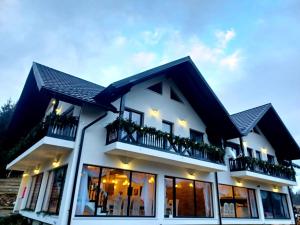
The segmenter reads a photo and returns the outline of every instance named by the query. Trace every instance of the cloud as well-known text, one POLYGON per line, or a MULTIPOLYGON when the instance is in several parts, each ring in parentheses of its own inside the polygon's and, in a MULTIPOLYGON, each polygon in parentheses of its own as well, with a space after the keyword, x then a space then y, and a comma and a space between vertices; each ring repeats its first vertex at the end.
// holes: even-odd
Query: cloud
POLYGON ((240 59, 241 61, 240 50, 236 50, 235 52, 229 55, 224 57, 224 58, 220 60, 220 64, 227 67, 231 70, 235 70, 239 65, 239 63, 240 59))
POLYGON ((234 29, 231 28, 231 29, 225 31, 219 30, 215 32, 215 33, 217 40, 218 44, 222 49, 226 48, 228 43, 235 38, 236 34, 234 29))

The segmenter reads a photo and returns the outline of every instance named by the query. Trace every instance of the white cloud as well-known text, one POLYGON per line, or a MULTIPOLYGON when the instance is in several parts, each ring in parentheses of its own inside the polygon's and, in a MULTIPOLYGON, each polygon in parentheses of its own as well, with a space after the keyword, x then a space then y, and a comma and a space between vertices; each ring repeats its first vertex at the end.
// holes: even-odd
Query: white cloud
POLYGON ((145 44, 153 45, 158 44, 165 33, 164 29, 156 29, 152 31, 150 31, 148 30, 141 33, 141 35, 145 44))
POLYGON ((225 57, 220 60, 220 65, 227 67, 231 70, 233 71, 234 70, 239 66, 239 61, 241 60, 240 53, 240 52, 241 51, 237 50, 235 52, 225 57))
POLYGON ((134 53, 131 58, 132 62, 133 62, 132 66, 136 68, 144 68, 152 66, 154 66, 153 64, 157 57, 155 53, 151 52, 137 52, 139 53, 134 53))
POLYGON ((231 29, 225 31, 221 31, 219 30, 215 32, 215 35, 217 39, 218 44, 222 49, 227 47, 227 45, 236 35, 235 31, 231 27, 231 29))

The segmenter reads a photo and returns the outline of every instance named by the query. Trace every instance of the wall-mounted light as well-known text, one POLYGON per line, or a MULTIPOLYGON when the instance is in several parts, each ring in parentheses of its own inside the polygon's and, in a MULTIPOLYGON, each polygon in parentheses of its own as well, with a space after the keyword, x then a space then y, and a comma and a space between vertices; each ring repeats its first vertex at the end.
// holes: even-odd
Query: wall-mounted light
POLYGON ((261 151, 263 154, 267 154, 268 150, 267 152, 267 148, 263 147, 262 149, 261 147, 261 151))
POLYGON ((159 114, 160 114, 158 109, 154 108, 151 108, 150 111, 150 115, 157 118, 158 116, 159 118, 159 114))
POLYGON ((52 166, 55 168, 59 166, 60 164, 59 160, 57 159, 56 159, 52 162, 52 166))
POLYGON ((56 99, 53 99, 51 103, 53 105, 57 104, 56 103, 56 99))
POLYGON ((243 141, 243 146, 246 150, 248 145, 247 142, 247 141, 243 141))
POLYGON ((22 176, 25 177, 27 177, 29 174, 25 171, 22 176))
POLYGON ((279 191, 279 187, 278 186, 274 186, 273 189, 274 192, 278 192, 279 191))
POLYGON ((39 167, 37 167, 33 170, 34 174, 38 174, 40 171, 39 167))
POLYGON ((62 107, 57 108, 55 109, 55 113, 58 115, 61 115, 62 111, 62 107))
POLYGON ((241 180, 237 180, 236 183, 236 185, 240 187, 241 186, 243 186, 243 182, 242 184, 241 180))
POLYGON ((183 127, 186 127, 187 125, 187 121, 184 119, 178 119, 178 124, 183 127))

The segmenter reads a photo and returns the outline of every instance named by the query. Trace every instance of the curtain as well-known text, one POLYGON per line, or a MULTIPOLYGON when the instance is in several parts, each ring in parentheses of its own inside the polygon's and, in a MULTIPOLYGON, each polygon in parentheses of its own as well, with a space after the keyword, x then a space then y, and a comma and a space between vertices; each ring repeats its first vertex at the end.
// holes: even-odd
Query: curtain
POLYGON ((88 179, 89 171, 87 168, 83 167, 81 178, 79 191, 77 201, 76 211, 76 215, 83 215, 86 204, 89 202, 88 191, 88 179))

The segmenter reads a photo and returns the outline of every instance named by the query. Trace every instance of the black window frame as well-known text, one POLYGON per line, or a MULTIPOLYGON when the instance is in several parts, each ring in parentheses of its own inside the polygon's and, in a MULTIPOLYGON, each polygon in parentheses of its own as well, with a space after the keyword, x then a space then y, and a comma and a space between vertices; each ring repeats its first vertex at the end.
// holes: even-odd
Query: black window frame
POLYGON ((30 188, 28 194, 29 195, 30 195, 32 189, 33 191, 33 192, 32 196, 27 196, 29 197, 28 198, 26 202, 26 208, 24 209, 31 211, 35 211, 38 199, 40 194, 40 190, 41 188, 44 175, 43 173, 40 173, 33 176, 32 177, 30 188), (37 179, 40 178, 41 180, 40 185, 37 187, 37 179), (36 193, 37 193, 36 199, 32 198, 34 197, 34 193, 36 193), (39 191, 35 192, 36 188, 38 188, 38 190, 39 191), (35 207, 32 207, 33 206, 35 207))
POLYGON ((58 167, 48 171, 48 175, 45 192, 43 199, 42 206, 42 212, 51 215, 59 215, 60 206, 61 206, 62 197, 64 192, 66 176, 67 172, 68 165, 64 165, 59 167, 58 167), (49 184, 50 174, 58 171, 60 170, 64 170, 63 182, 62 186, 62 190, 59 194, 58 202, 56 208, 55 212, 51 212, 49 211, 50 203, 52 195, 54 181, 51 186, 48 187, 49 184), (43 210, 44 207, 47 190, 49 188, 51 188, 48 205, 47 206, 47 210, 43 210))
MULTIPOLYGON (((124 171, 129 172, 129 189, 132 189, 131 182, 132 184, 132 174, 135 173, 140 173, 149 174, 154 176, 154 183, 155 181, 154 190, 154 211, 152 216, 130 216, 129 214, 129 210, 127 210, 127 214, 126 216, 120 215, 97 215, 99 191, 98 191, 95 203, 95 210, 94 215, 76 215, 75 213, 75 217, 93 217, 112 218, 154 218, 156 217, 157 197, 157 174, 155 174, 148 172, 131 170, 120 168, 105 166, 96 165, 92 164, 83 164, 82 169, 84 165, 85 166, 89 166, 96 167, 100 168, 98 184, 100 187, 101 181, 101 177, 103 168, 104 169, 113 169, 120 170, 124 171)), ((132 196, 128 194, 127 193, 127 197, 129 198, 132 196)), ((128 209, 130 208, 130 204, 127 205, 128 209)))
POLYGON ((147 89, 157 94, 162 95, 163 93, 163 83, 162 81, 158 83, 156 83, 148 87, 147 89), (158 86, 159 90, 156 90, 156 89, 158 86))
POLYGON ((267 161, 272 164, 275 164, 275 156, 270 154, 267 154, 267 161))
POLYGON ((182 103, 183 103, 183 101, 172 87, 170 87, 170 99, 171 99, 177 102, 182 103))
POLYGON ((255 153, 255 158, 259 160, 262 160, 262 153, 258 150, 256 150, 255 153))
POLYGON ((201 135, 201 142, 196 142, 199 143, 204 143, 204 133, 200 131, 193 129, 190 128, 190 139, 196 141, 194 142, 198 141, 193 138, 192 137, 192 133, 196 134, 197 135, 201 135))
POLYGON ((247 148, 247 153, 249 157, 253 158, 254 157, 253 154, 253 149, 248 147, 247 148))
POLYGON ((124 120, 124 113, 125 111, 129 113, 129 121, 132 121, 132 113, 135 113, 140 115, 141 117, 139 126, 143 126, 144 124, 144 113, 140 111, 127 107, 125 107, 124 110, 122 117, 124 120))
MULTIPOLYGON (((232 185, 224 184, 219 183, 217 188, 219 188, 219 185, 228 186, 232 188, 232 195, 233 195, 232 199, 232 203, 234 203, 234 205, 235 217, 223 217, 220 212, 221 219, 259 219, 259 215, 258 208, 257 200, 256 189, 244 187, 236 186, 232 185), (249 190, 252 190, 254 193, 255 199, 254 197, 255 202, 256 210, 257 217, 253 217, 252 214, 251 204, 249 204, 248 208, 249 206, 251 216, 249 217, 237 217, 236 206, 236 201, 235 196, 234 187, 239 188, 243 188, 247 189, 248 200, 249 198, 250 200, 249 195, 249 190)), ((220 208, 221 206, 221 200, 219 196, 220 208)))
MULTIPOLYGON (((272 196, 268 196, 271 201, 270 204, 271 202, 270 206, 272 207, 272 211, 273 217, 271 218, 266 218, 264 214, 264 218, 268 220, 281 219, 291 219, 291 214, 289 208, 288 199, 287 201, 288 194, 275 192, 265 190, 261 190, 259 191, 264 192, 268 194, 268 195, 272 195, 272 194, 276 195, 280 195, 281 199, 281 204, 283 204, 283 195, 284 197, 287 208, 287 211, 288 217, 277 217, 273 216, 275 215, 273 206, 274 204, 272 200, 272 196)), ((265 215, 265 211, 262 198, 261 199, 263 207, 264 213, 265 215)), ((283 208, 284 209, 283 205, 281 205, 283 208)))
MULTIPOLYGON (((171 176, 166 176, 164 177, 164 181, 165 183, 165 178, 172 179, 173 181, 173 202, 173 217, 176 218, 214 218, 214 209, 213 190, 213 183, 211 182, 199 180, 190 179, 186 178, 171 176), (176 200, 176 179, 191 181, 193 182, 194 201, 194 210, 195 216, 177 216, 176 213, 176 201, 174 201, 175 198, 176 200), (212 215, 208 217, 204 217, 196 216, 197 209, 196 198, 196 182, 200 182, 210 184, 211 198, 211 209, 212 215)), ((166 215, 164 215, 164 218, 170 218, 166 215)), ((163 191, 166 192, 166 190, 163 191)), ((164 211, 165 213, 165 208, 164 211)), ((165 189, 165 186, 164 187, 165 189)))
POLYGON ((174 123, 171 122, 166 120, 162 120, 162 127, 164 123, 165 124, 166 124, 170 126, 170 133, 168 134, 173 135, 174 131, 174 123))

